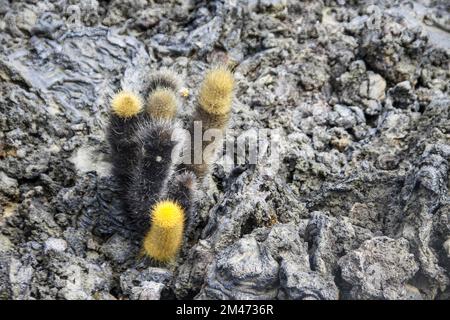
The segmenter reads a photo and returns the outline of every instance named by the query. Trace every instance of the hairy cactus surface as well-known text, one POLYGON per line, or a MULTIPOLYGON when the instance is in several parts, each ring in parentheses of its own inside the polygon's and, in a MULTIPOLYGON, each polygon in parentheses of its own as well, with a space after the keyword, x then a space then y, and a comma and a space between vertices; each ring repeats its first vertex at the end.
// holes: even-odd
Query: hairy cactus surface
POLYGON ((165 88, 158 88, 153 92, 152 92, 148 99, 147 112, 154 118, 167 119, 171 119, 175 117, 177 110, 177 99, 175 94, 172 90, 165 88))
POLYGON ((111 103, 112 109, 117 116, 121 118, 129 118, 134 116, 140 112, 142 108, 141 98, 135 94, 131 92, 127 91, 122 91, 117 93, 111 103))
MULTIPOLYGON (((159 262, 169 262, 174 260, 182 245, 185 220, 193 210, 193 201, 198 179, 203 178, 215 155, 209 155, 201 163, 191 164, 177 163, 174 157, 174 149, 180 141, 174 133, 177 126, 178 95, 181 82, 176 74, 168 70, 162 70, 143 80, 147 98, 143 104, 139 96, 128 91, 121 91, 112 98, 111 105, 112 109, 108 133, 114 174, 118 181, 124 218, 123 227, 132 231, 131 236, 142 243, 142 252, 147 256, 159 262)), ((206 129, 218 129, 221 133, 225 130, 231 111, 232 93, 234 82, 232 73, 224 67, 217 67, 208 72, 200 88, 198 103, 192 122, 200 121, 204 123, 203 135, 206 129)), ((212 143, 215 151, 221 140, 217 139, 212 143)), ((194 136, 193 124, 188 131, 194 136)), ((197 153, 197 149, 190 149, 197 153)), ((191 142, 191 146, 197 143, 191 142)))
POLYGON ((158 261, 165 262, 173 261, 181 246, 183 236, 184 222, 184 211, 180 205, 172 201, 161 201, 155 205, 151 213, 151 220, 152 224, 149 231, 146 235, 143 243, 143 247, 145 254, 158 261))
POLYGON ((201 86, 195 111, 193 117, 193 121, 189 129, 191 136, 195 136, 196 127, 201 129, 202 138, 208 130, 215 130, 210 134, 214 137, 213 141, 204 141, 200 144, 191 143, 191 155, 194 155, 190 164, 186 164, 186 168, 193 171, 199 178, 203 178, 208 172, 210 165, 214 160, 218 149, 222 142, 221 136, 224 132, 228 124, 231 112, 231 108, 233 96, 234 80, 233 74, 226 67, 220 66, 208 71, 201 86), (201 153, 202 157, 200 160, 195 156, 201 153), (209 147, 209 152, 203 152, 208 145, 209 147))
POLYGON ((233 75, 227 68, 219 67, 208 72, 201 87, 199 97, 199 104, 203 110, 209 114, 220 115, 227 114, 231 111, 232 94, 234 83, 233 75))
POLYGON ((148 91, 150 92, 154 91, 159 88, 166 88, 174 92, 180 90, 181 85, 181 81, 179 75, 169 69, 161 69, 150 76, 147 82, 148 91))

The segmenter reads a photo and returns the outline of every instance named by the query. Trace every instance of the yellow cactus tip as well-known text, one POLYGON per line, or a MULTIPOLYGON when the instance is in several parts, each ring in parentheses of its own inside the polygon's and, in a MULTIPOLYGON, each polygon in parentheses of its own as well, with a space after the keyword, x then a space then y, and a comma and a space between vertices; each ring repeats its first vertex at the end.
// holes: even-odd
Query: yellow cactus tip
POLYGON ((166 228, 171 228, 176 227, 184 223, 184 212, 180 205, 176 202, 168 200, 166 201, 162 201, 157 203, 154 207, 152 211, 152 223, 159 226, 166 228))
POLYGON ((184 211, 178 203, 169 200, 158 202, 153 208, 151 214, 151 219, 152 223, 150 229, 144 238, 143 247, 145 254, 155 260, 162 262, 169 262, 174 260, 182 244, 184 225, 184 211))
POLYGON ((142 102, 139 96, 129 91, 119 91, 113 98, 111 104, 113 112, 118 116, 122 118, 126 118, 133 117, 141 111, 142 107, 142 102))
POLYGON ((171 119, 175 117, 177 110, 177 99, 174 93, 170 89, 164 88, 159 88, 152 92, 148 100, 148 104, 147 111, 152 117, 156 118, 167 119, 171 119))
POLYGON ((221 115, 228 113, 231 109, 232 97, 232 93, 234 85, 234 78, 232 72, 225 67, 220 66, 211 70, 207 73, 200 90, 199 99, 199 104, 207 113, 221 115))

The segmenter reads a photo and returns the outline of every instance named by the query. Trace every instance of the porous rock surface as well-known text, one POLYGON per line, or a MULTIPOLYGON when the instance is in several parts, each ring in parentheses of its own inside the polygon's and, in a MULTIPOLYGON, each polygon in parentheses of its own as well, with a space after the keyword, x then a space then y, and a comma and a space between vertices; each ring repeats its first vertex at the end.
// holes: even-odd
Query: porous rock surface
POLYGON ((0 299, 11 299, 443 299, 450 299, 450 204, 449 189, 450 133, 450 22, 448 2, 444 0, 390 1, 313 1, 281 0, 163 1, 151 0, 73 1, 0 1, 0 299), (183 74, 190 94, 183 103, 180 118, 185 121, 193 109, 198 85, 209 64, 226 61, 235 66, 237 85, 229 137, 235 137, 249 129, 278 129, 282 136, 277 165, 264 158, 256 165, 227 165, 221 157, 213 167, 211 176, 201 185, 194 217, 186 233, 186 240, 177 262, 165 267, 140 258, 139 244, 129 241, 121 226, 103 218, 119 210, 105 136, 109 99, 122 85, 139 85, 139 74, 167 66, 183 74))

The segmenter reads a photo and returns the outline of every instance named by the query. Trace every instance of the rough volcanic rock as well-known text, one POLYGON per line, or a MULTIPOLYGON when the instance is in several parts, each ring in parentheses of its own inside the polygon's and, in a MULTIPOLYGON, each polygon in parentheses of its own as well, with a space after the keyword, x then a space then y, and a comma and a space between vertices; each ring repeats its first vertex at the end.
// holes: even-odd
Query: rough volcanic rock
POLYGON ((413 255, 408 251, 408 242, 402 238, 395 240, 384 236, 382 237, 375 237, 366 241, 357 249, 352 251, 344 256, 339 260, 339 264, 343 280, 349 284, 352 288, 349 294, 352 299, 400 299, 405 297, 407 291, 404 284, 413 277, 418 270, 418 267, 413 255))
POLYGON ((291 0, 159 1, 147 0, 81 1, 0 1, 0 299, 239 299, 450 299, 450 208, 449 185, 450 137, 450 21, 448 1, 303 1, 291 0), (186 229, 186 241, 175 264, 161 266, 141 257, 139 247, 123 224, 116 181, 111 177, 109 149, 104 137, 110 96, 123 86, 146 92, 143 76, 165 66, 181 73, 189 95, 183 99, 179 119, 183 125, 193 111, 198 86, 206 69, 213 64, 226 62, 233 67, 237 83, 228 140, 242 136, 250 130, 266 130, 279 137, 278 152, 262 156, 257 164, 229 162, 226 155, 220 155, 200 189, 195 210, 186 229))

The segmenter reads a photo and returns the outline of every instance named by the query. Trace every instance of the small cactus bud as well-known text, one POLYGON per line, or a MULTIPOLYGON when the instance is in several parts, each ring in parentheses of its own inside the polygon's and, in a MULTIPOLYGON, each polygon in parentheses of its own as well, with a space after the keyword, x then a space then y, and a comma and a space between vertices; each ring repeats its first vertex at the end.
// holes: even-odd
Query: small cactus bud
POLYGON ((190 93, 188 88, 184 87, 182 88, 181 88, 180 92, 180 96, 184 98, 190 97, 189 96, 190 93))
POLYGON ((164 119, 172 119, 175 117, 177 110, 177 99, 173 91, 169 89, 163 88, 159 88, 152 92, 148 99, 147 111, 149 115, 153 118, 164 119))
POLYGON ((165 88, 170 90, 174 92, 178 92, 181 85, 180 75, 173 71, 169 69, 162 69, 152 75, 149 79, 147 86, 148 86, 148 90, 147 94, 151 94, 151 93, 159 88, 165 88))
POLYGON ((142 102, 139 96, 129 91, 121 91, 114 96, 111 102, 113 113, 122 118, 129 118, 134 116, 140 112, 142 108, 142 102))
POLYGON ((184 222, 184 210, 175 202, 167 200, 169 201, 159 201, 153 208, 151 214, 151 219, 152 223, 149 231, 144 238, 143 247, 145 254, 154 259, 161 262, 169 262, 174 260, 181 246, 183 238, 184 222))
POLYGON ((218 67, 208 72, 201 86, 199 97, 199 103, 203 110, 210 114, 221 115, 229 113, 231 109, 232 97, 232 93, 234 85, 234 81, 233 74, 225 67, 218 67))

